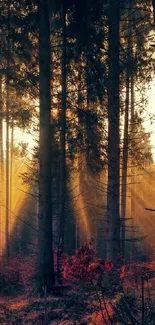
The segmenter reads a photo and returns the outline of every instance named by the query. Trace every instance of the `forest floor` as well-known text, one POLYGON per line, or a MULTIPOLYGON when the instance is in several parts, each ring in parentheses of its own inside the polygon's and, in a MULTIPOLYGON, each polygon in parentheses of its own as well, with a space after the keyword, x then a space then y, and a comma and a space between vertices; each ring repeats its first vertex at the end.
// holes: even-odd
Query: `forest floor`
POLYGON ((105 324, 102 317, 99 306, 98 302, 90 299, 81 299, 79 294, 74 292, 70 292, 61 297, 52 296, 47 298, 46 311, 45 308, 45 300, 37 297, 28 297, 24 295, 13 297, 0 297, 0 324, 7 325, 33 325, 31 324, 40 325, 89 325, 103 325, 105 324))
MULTIPOLYGON (((155 264, 154 260, 146 263, 141 262, 123 266, 120 273, 117 270, 109 268, 110 262, 100 264, 95 259, 91 249, 85 246, 86 254, 82 253, 80 256, 74 256, 70 258, 73 263, 75 275, 69 278, 69 272, 72 265, 68 263, 68 274, 66 266, 64 275, 68 275, 68 277, 64 276, 63 284, 53 286, 53 291, 51 296, 40 298, 36 291, 36 273, 35 264, 32 258, 23 260, 17 256, 11 260, 8 265, 3 260, 0 266, 0 324, 7 325, 104 325, 112 325, 133 324, 133 314, 134 316, 134 324, 142 324, 141 320, 145 317, 148 321, 144 324, 151 325, 155 325, 155 264), (87 263, 88 257, 91 262, 88 269, 87 263), (120 287, 116 284, 122 283, 120 287), (83 275, 82 279, 79 277, 83 275)), ((71 260, 67 256, 67 262, 71 260)))

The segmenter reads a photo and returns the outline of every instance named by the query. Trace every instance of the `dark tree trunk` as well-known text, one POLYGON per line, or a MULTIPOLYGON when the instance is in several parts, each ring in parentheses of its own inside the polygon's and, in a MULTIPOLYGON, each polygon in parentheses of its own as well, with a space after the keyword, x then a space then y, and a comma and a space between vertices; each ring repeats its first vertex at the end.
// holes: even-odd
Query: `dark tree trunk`
POLYGON ((5 241, 6 249, 6 255, 8 260, 10 253, 9 234, 9 217, 10 213, 9 198, 10 195, 9 190, 9 86, 10 85, 6 84, 6 97, 7 95, 6 104, 6 167, 6 191, 5 196, 6 194, 5 211, 6 209, 5 216, 5 237, 6 243, 5 241))
POLYGON ((62 30, 62 107, 60 115, 60 151, 61 149, 60 156, 60 241, 59 246, 62 252, 63 250, 64 252, 64 248, 65 226, 65 217, 66 195, 66 10, 63 6, 62 11, 62 25, 63 23, 62 30))
POLYGON ((108 182, 107 205, 107 257, 111 259, 116 266, 119 262, 120 254, 120 226, 119 203, 120 181, 120 154, 119 119, 119 92, 120 88, 119 83, 119 76, 120 72, 119 61, 119 47, 120 37, 119 33, 120 11, 120 0, 109 0, 109 38, 108 61, 109 76, 108 85, 108 182))
MULTIPOLYGON (((135 205, 136 183, 136 177, 135 166, 135 162, 133 157, 133 153, 132 152, 131 159, 131 176, 132 174, 131 183, 132 183, 131 186, 131 230, 133 230, 132 235, 133 238, 134 236, 134 228, 135 210, 135 205)), ((130 120, 131 122, 131 127, 130 131, 131 133, 130 138, 133 139, 134 137, 134 132, 135 126, 134 128, 135 122, 134 120, 135 116, 135 103, 134 84, 134 76, 132 72, 131 79, 131 106, 130 110, 131 116, 130 120)), ((130 261, 132 261, 134 257, 134 243, 132 242, 130 242, 130 261)))
POLYGON ((1 256, 3 252, 2 250, 4 239, 3 233, 4 229, 3 222, 4 224, 4 207, 3 209, 4 203, 4 164, 3 145, 3 108, 3 104, 2 85, 2 77, 0 74, 0 254, 1 256))
POLYGON ((129 69, 127 69, 126 76, 126 94, 125 107, 124 126, 124 138, 123 149, 122 168, 122 182, 121 201, 121 223, 122 221, 121 230, 121 241, 122 245, 121 246, 121 251, 122 257, 124 260, 125 254, 125 245, 126 229, 126 225, 125 221, 126 215, 126 206, 127 186, 127 177, 128 157, 128 144, 129 140, 128 135, 129 115, 129 100, 130 86, 129 69))
POLYGON ((12 117, 11 126, 10 145, 10 181, 9 179, 10 185, 10 200, 9 204, 10 210, 10 215, 9 217, 11 221, 12 215, 12 194, 13 178, 13 157, 14 141, 14 122, 12 117))
POLYGON ((58 249, 57 262, 57 270, 58 280, 59 284, 61 282, 61 278, 60 263, 61 256, 64 250, 65 232, 65 226, 66 218, 65 213, 67 192, 66 183, 66 10, 64 4, 62 7, 62 103, 60 115, 60 203, 59 201, 60 207, 60 212, 59 216, 60 220, 59 237, 58 249))
POLYGON ((7 45, 7 62, 6 81, 6 198, 5 207, 6 211, 5 216, 5 240, 6 256, 8 260, 9 258, 10 253, 9 232, 9 217, 10 213, 9 200, 10 193, 9 192, 9 116, 10 96, 10 88, 9 83, 10 75, 9 77, 10 71, 10 0, 8 0, 8 26, 7 45))
POLYGON ((50 73, 51 65, 51 56, 49 16, 48 4, 48 0, 40 0, 39 5, 39 78, 40 100, 40 127, 39 150, 39 286, 40 290, 43 288, 50 292, 51 286, 55 281, 54 269, 53 250, 53 243, 52 220, 52 201, 51 194, 52 184, 51 177, 52 155, 51 146, 52 148, 51 121, 51 95, 50 91, 51 71, 50 73))
POLYGON ((121 245, 121 252, 123 260, 124 260, 125 256, 125 249, 126 229, 126 209, 127 189, 127 183, 128 163, 128 158, 129 130, 129 115, 130 95, 130 78, 132 66, 131 68, 132 51, 131 46, 132 46, 131 37, 131 23, 130 19, 131 9, 131 0, 129 0, 129 12, 128 10, 129 19, 127 24, 128 26, 128 31, 127 35, 128 39, 127 46, 127 58, 126 79, 126 95, 125 104, 124 125, 124 140, 123 147, 122 168, 122 181, 121 202, 121 245))
MULTIPOLYGON (((77 102, 78 110, 83 108, 83 104, 82 85, 82 69, 80 57, 79 52, 78 39, 77 42, 77 54, 76 61, 78 73, 77 84, 77 92, 78 90, 77 98, 77 102)), ((80 141, 80 136, 79 134, 81 126, 80 124, 79 117, 79 113, 78 111, 77 118, 77 139, 78 143, 77 152, 77 164, 78 182, 78 197, 82 195, 81 186, 81 176, 80 178, 81 170, 80 161, 81 153, 79 145, 80 141)), ((76 214, 76 249, 78 249, 79 248, 81 243, 80 242, 80 222, 81 222, 79 214, 76 214)), ((83 144, 82 142, 82 146, 83 148, 83 144)))
MULTIPOLYGON (((131 145, 135 135, 135 89, 134 91, 135 85, 135 81, 134 60, 133 45, 132 30, 132 26, 130 32, 131 36, 130 47, 131 54, 130 52, 131 60, 131 66, 130 70, 131 70, 130 90, 130 133, 131 145)), ((136 176, 135 167, 134 152, 135 148, 131 146, 131 195, 131 231, 132 237, 135 237, 135 232, 134 234, 135 229, 134 225, 135 211, 135 197, 136 191, 135 193, 136 187, 136 176)), ((133 260, 134 256, 134 242, 130 241, 130 262, 133 260)), ((133 25, 134 17, 134 12, 133 10, 132 20, 130 16, 130 22, 131 26, 133 25)), ((130 6, 132 9, 133 0, 130 0, 130 6)))

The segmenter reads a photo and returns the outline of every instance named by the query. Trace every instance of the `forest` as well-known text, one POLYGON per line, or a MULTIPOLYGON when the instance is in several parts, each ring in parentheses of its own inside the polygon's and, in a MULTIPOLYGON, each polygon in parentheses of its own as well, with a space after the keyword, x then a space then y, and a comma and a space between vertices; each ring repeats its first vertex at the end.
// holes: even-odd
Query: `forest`
POLYGON ((0 324, 7 325, 142 325, 155 325, 155 144, 155 0, 19 0, 0 0, 0 324))

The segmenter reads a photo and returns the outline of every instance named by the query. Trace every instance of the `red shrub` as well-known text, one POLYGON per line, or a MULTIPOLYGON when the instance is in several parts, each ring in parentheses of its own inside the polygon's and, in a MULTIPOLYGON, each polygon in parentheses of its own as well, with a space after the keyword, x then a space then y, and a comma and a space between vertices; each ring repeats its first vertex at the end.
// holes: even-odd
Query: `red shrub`
POLYGON ((105 271, 111 270, 113 266, 111 261, 100 260, 96 255, 90 244, 89 245, 85 245, 80 248, 76 251, 76 255, 71 256, 71 257, 66 254, 63 254, 62 261, 62 274, 64 279, 74 279, 88 281, 96 280, 97 279, 99 275, 104 274, 105 271))

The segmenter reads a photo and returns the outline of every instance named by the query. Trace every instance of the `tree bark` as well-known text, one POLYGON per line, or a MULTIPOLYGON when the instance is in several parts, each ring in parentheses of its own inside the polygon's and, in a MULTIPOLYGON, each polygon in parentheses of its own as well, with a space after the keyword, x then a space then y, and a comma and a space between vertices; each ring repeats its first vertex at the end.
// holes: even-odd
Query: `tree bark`
MULTIPOLYGON (((133 238, 135 236, 134 232, 134 228, 135 210, 135 202, 136 184, 136 174, 134 165, 135 163, 133 156, 133 154, 132 153, 131 160, 131 176, 132 174, 131 185, 131 230, 133 230, 132 235, 133 238)), ((134 122, 135 112, 135 103, 134 84, 134 76, 132 72, 131 79, 131 109, 130 107, 131 115, 131 130, 130 128, 131 136, 131 140, 134 136, 134 126, 135 120, 134 122)), ((134 243, 132 242, 130 242, 130 261, 131 263, 134 257, 134 243)))
POLYGON ((52 183, 51 176, 52 156, 52 152, 51 150, 52 146, 51 123, 51 95, 50 91, 51 73, 51 59, 50 32, 49 19, 48 0, 40 0, 39 3, 39 71, 40 111, 40 123, 39 146, 39 244, 39 290, 45 289, 49 292, 51 289, 52 284, 54 284, 55 280, 54 268, 53 249, 52 215, 52 200, 51 195, 52 183))
POLYGON ((2 77, 0 74, 0 255, 4 254, 3 253, 3 248, 4 238, 3 234, 4 230, 4 224, 3 226, 4 220, 4 207, 3 209, 4 201, 4 162, 3 143, 3 107, 3 103, 2 84, 2 77))
MULTIPOLYGON (((127 44, 127 57, 126 78, 126 95, 125 104, 124 125, 124 140, 123 147, 122 168, 122 181, 121 202, 121 252, 123 260, 124 260, 125 256, 125 249, 126 229, 126 221, 125 223, 126 215, 126 209, 127 189, 127 184, 128 164, 128 159, 129 131, 129 115, 130 95, 130 82, 131 68, 132 70, 131 64, 132 56, 131 58, 132 51, 131 46, 132 48, 131 33, 131 26, 130 17, 129 18, 127 24, 128 28, 127 35, 128 39, 127 44)), ((131 9, 131 0, 129 0, 129 16, 130 16, 131 9)))
POLYGON ((8 22, 7 45, 7 58, 6 77, 6 167, 6 190, 5 215, 5 241, 6 257, 8 261, 10 254, 10 245, 9 240, 10 242, 9 234, 10 222, 9 218, 10 214, 9 199, 10 194, 9 191, 9 120, 10 92, 9 80, 10 68, 10 0, 8 0, 8 22))
POLYGON ((130 86, 129 69, 127 69, 126 76, 126 94, 125 107, 124 126, 124 138, 123 149, 122 168, 122 182, 121 201, 121 224, 122 222, 121 229, 121 244, 122 242, 121 248, 121 252, 123 260, 124 260, 125 256, 125 249, 126 225, 125 221, 126 217, 126 206, 127 186, 127 181, 128 161, 128 146, 129 140, 128 136, 129 122, 129 100, 130 86))
MULTIPOLYGON (((83 102, 82 97, 83 99, 82 92, 82 69, 79 51, 79 47, 78 40, 77 38, 77 55, 76 59, 77 71, 78 78, 77 79, 77 92, 78 90, 77 99, 77 108, 78 110, 83 108, 83 102)), ((83 195, 81 189, 81 174, 80 161, 81 153, 79 145, 79 131, 81 127, 79 119, 79 112, 77 115, 77 140, 78 144, 77 149, 77 164, 78 182, 78 199, 79 197, 79 196, 83 195)), ((81 244, 81 240, 80 236, 81 236, 80 230, 80 226, 81 220, 79 214, 77 214, 76 217, 76 249, 78 249, 79 248, 81 244)), ((83 144, 82 142, 82 146, 83 148, 83 144)))
POLYGON ((64 251, 65 231, 65 224, 66 218, 65 214, 67 190, 66 187, 66 86, 67 88, 66 81, 66 28, 66 10, 65 5, 62 5, 62 102, 60 116, 60 207, 59 220, 60 224, 59 231, 59 241, 58 245, 57 264, 57 272, 58 280, 59 284, 61 281, 61 277, 60 262, 61 256, 64 251))
POLYGON ((14 141, 14 122, 12 117, 11 125, 10 146, 10 181, 9 179, 10 183, 10 189, 9 187, 10 195, 10 200, 9 204, 10 210, 9 208, 10 213, 9 217, 11 222, 12 214, 12 197, 13 199, 12 195, 13 179, 13 157, 14 141))
POLYGON ((62 105, 60 117, 60 151, 61 149, 60 156, 60 239, 59 246, 62 252, 63 250, 64 252, 64 248, 65 226, 65 217, 66 195, 66 86, 67 88, 66 81, 66 29, 66 10, 64 6, 62 9, 62 105))
POLYGON ((109 37, 108 60, 108 67, 109 71, 108 80, 108 172, 107 215, 107 258, 111 259, 116 266, 119 262, 120 254, 120 221, 119 208, 120 176, 120 154, 119 119, 119 94, 120 86, 119 77, 120 73, 119 60, 119 52, 120 34, 119 30, 120 14, 120 0, 109 0, 109 37))
MULTIPOLYGON (((131 52, 130 54, 131 58, 131 72, 130 91, 130 135, 131 143, 135 136, 135 88, 135 78, 134 65, 133 40, 132 36, 131 35, 131 42, 130 46, 131 52)), ((134 229, 135 207, 135 198, 136 182, 135 163, 134 159, 133 148, 131 147, 131 195, 131 231, 133 239, 135 236, 134 229)), ((130 261, 131 263, 134 257, 134 242, 131 241, 129 250, 130 250, 130 261)), ((134 17, 134 12, 131 20, 131 16, 130 18, 130 24, 133 25, 134 17)), ((130 0, 130 7, 132 7, 133 1, 134 0, 130 0)), ((130 32, 131 32, 132 35, 132 29, 130 32)))

